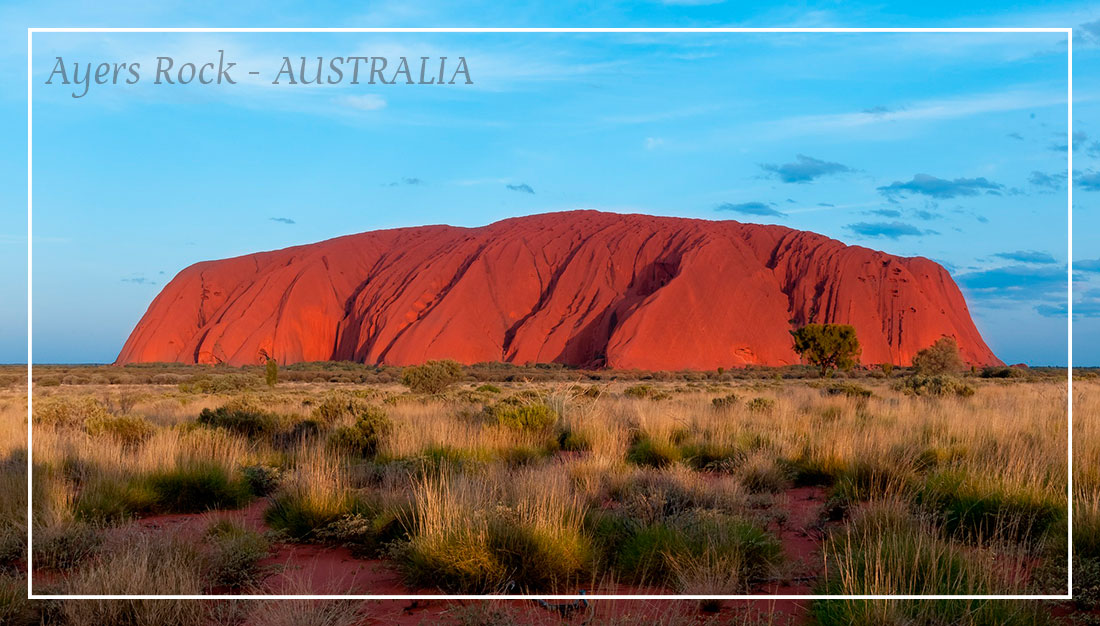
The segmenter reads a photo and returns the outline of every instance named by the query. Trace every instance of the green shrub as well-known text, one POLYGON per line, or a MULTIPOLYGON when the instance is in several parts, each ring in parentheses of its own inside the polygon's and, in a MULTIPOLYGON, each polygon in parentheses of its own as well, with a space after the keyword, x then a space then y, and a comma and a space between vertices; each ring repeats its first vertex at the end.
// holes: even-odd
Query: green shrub
POLYGON ((284 531, 294 540, 306 540, 314 538, 318 532, 344 516, 357 514, 373 517, 375 513, 374 507, 365 501, 351 494, 333 502, 315 500, 302 493, 295 492, 278 495, 264 514, 264 521, 274 529, 284 531))
POLYGON ((241 467, 241 473, 245 482, 248 486, 249 492, 258 497, 263 497, 269 495, 277 490, 282 479, 282 471, 278 468, 260 464, 241 467))
POLYGON ((627 461, 642 466, 661 468, 674 464, 681 459, 681 450, 670 443, 662 440, 657 440, 647 437, 641 437, 630 446, 627 455, 627 461))
POLYGON ((763 397, 754 397, 747 405, 748 409, 753 412, 764 413, 768 413, 775 409, 776 403, 774 399, 763 397))
POLYGON ((114 522, 126 520, 137 514, 151 512, 156 504, 157 496, 149 486, 139 481, 128 481, 118 477, 109 477, 82 485, 78 493, 74 507, 74 513, 77 519, 93 522, 114 522))
POLYGON ((919 374, 915 374, 899 382, 894 388, 908 395, 927 396, 935 396, 956 395, 960 397, 968 397, 974 395, 975 389, 971 386, 953 377, 941 374, 931 376, 919 374))
POLYGON ((832 472, 823 472, 831 475, 835 478, 829 491, 825 507, 826 515, 832 520, 842 519, 857 503, 879 497, 883 494, 911 493, 912 485, 915 478, 913 468, 870 460, 851 461, 847 466, 832 472))
POLYGON ((268 358, 265 365, 265 382, 269 388, 274 388, 278 382, 279 372, 278 364, 274 359, 268 358))
MULTIPOLYGON (((982 560, 978 559, 965 547, 946 541, 908 515, 904 508, 896 505, 892 507, 881 506, 865 511, 848 527, 837 531, 827 540, 825 548, 829 568, 815 592, 823 594, 950 595, 978 595, 1008 592, 997 587, 996 576, 982 560)), ((860 601, 815 601, 810 607, 816 622, 825 626, 876 626, 882 624, 957 624, 971 626, 990 624, 1017 626, 1049 623, 1048 607, 1036 606, 1034 611, 1027 604, 982 600, 924 600, 883 603, 860 601)))
POLYGON ((361 558, 375 558, 383 556, 389 545, 397 541, 408 540, 409 536, 408 528, 414 512, 406 505, 397 509, 383 508, 372 509, 369 513, 358 512, 343 515, 317 531, 315 535, 318 541, 342 546, 349 549, 354 556, 361 558))
POLYGON ((392 429, 392 423, 384 410, 377 407, 369 406, 363 408, 356 418, 354 425, 338 428, 330 435, 329 442, 330 448, 342 452, 363 457, 373 457, 377 452, 383 439, 392 429))
POLYGON ((826 467, 822 461, 806 454, 802 454, 794 458, 781 460, 786 473, 795 486, 829 486, 835 481, 835 472, 830 468, 826 467))
POLYGON ((331 424, 349 418, 354 419, 365 410, 371 406, 363 399, 344 392, 335 392, 326 395, 314 408, 311 414, 314 419, 325 424, 331 424))
POLYGON ((81 427, 90 420, 106 419, 111 417, 105 406, 99 401, 92 397, 85 396, 77 398, 50 397, 34 400, 34 423, 64 428, 64 427, 81 427))
POLYGON ((717 410, 726 409, 736 405, 738 398, 736 394, 731 393, 723 396, 712 399, 712 406, 717 410))
POLYGON ((615 510, 635 522, 650 524, 667 521, 690 512, 695 509, 708 509, 732 514, 742 511, 745 505, 743 493, 727 481, 705 481, 685 468, 674 467, 663 470, 648 470, 635 473, 625 481, 613 481, 608 486, 607 496, 615 503, 615 510))
POLYGON ((453 472, 463 473, 482 469, 488 464, 497 459, 496 452, 487 448, 479 447, 474 448, 466 447, 462 448, 445 445, 430 445, 425 447, 416 455, 402 459, 402 463, 411 474, 418 477, 453 472))
POLYGON ((642 583, 659 584, 666 583, 672 575, 666 559, 673 554, 680 546, 682 539, 677 531, 663 522, 642 527, 629 534, 619 547, 616 556, 615 568, 634 581, 642 583))
POLYGON ((266 411, 252 403, 249 399, 243 398, 234 400, 216 409, 202 409, 197 421, 200 425, 211 428, 222 428, 249 437, 254 437, 271 434, 278 430, 281 424, 281 418, 276 414, 266 411))
POLYGON ((557 441, 560 450, 568 452, 583 452, 591 449, 592 442, 590 437, 585 431, 576 429, 569 427, 562 429, 558 436, 557 441))
POLYGON ((547 458, 552 455, 554 451, 552 447, 545 446, 541 447, 529 445, 516 445, 499 451, 499 457, 502 462, 509 467, 513 468, 526 466, 536 462, 547 458))
POLYGON ((639 526, 620 546, 616 556, 616 568, 620 576, 637 583, 669 585, 677 568, 684 562, 698 559, 708 555, 727 558, 740 564, 739 577, 745 590, 751 587, 752 582, 761 578, 782 562, 782 549, 778 540, 761 527, 736 517, 712 511, 696 510, 668 521, 639 526))
POLYGON ((249 487, 245 482, 233 480, 226 469, 213 463, 195 463, 151 474, 145 481, 155 497, 154 506, 159 512, 170 513, 195 513, 215 509, 229 509, 241 507, 250 499, 249 487))
POLYGON ((750 493, 779 493, 787 486, 785 474, 777 463, 768 461, 761 458, 756 458, 742 466, 740 472, 740 482, 750 493))
POLYGON ((227 520, 221 520, 211 525, 207 531, 206 540, 210 546, 210 551, 207 557, 206 573, 209 581, 214 585, 237 589, 253 585, 261 581, 264 573, 258 562, 270 554, 270 542, 261 534, 227 520))
POLYGON ((670 394, 654 387, 648 384, 638 384, 625 388, 623 392, 625 396, 642 399, 659 400, 664 400, 669 398, 670 394))
POLYGON ((589 385, 579 392, 579 397, 592 399, 596 399, 602 396, 603 390, 600 386, 594 385, 589 385))
POLYGON ((1064 516, 1064 504, 1051 501, 1039 494, 1027 492, 1011 492, 995 486, 981 486, 968 481, 961 472, 945 471, 931 475, 917 493, 917 502, 939 514, 943 528, 948 532, 969 539, 1005 538, 1035 546, 1050 527, 1064 516))
POLYGON ((912 359, 912 364, 917 373, 923 375, 940 375, 960 371, 965 367, 960 355, 956 340, 952 337, 943 336, 932 345, 919 351, 912 359))
POLYGON ((186 393, 219 394, 240 392, 254 388, 256 383, 252 376, 241 374, 224 374, 216 375, 200 374, 192 377, 178 385, 181 392, 186 393))
POLYGON ((1021 368, 1001 366, 990 366, 982 369, 979 375, 983 378, 1021 378, 1027 376, 1027 372, 1021 368))
POLYGON ((515 430, 536 431, 543 431, 557 423, 559 415, 555 410, 544 404, 536 403, 516 405, 504 403, 498 403, 491 411, 498 424, 515 430))
POLYGON ((300 445, 304 440, 310 440, 319 436, 324 429, 325 425, 321 420, 311 417, 295 422, 288 431, 284 431, 278 432, 272 440, 272 444, 283 449, 293 448, 300 445))
POLYGON ((502 392, 501 388, 495 385, 491 384, 484 384, 477 387, 476 391, 484 393, 489 393, 498 394, 502 392))
POLYGON ((604 565, 614 567, 624 544, 637 532, 641 525, 639 520, 632 517, 628 511, 595 507, 586 511, 584 522, 584 527, 588 536, 592 537, 594 547, 604 565))
POLYGON ((422 365, 405 367, 401 374, 401 383, 415 393, 434 394, 441 393, 453 384, 459 381, 465 376, 461 365, 454 361, 445 360, 429 361, 422 365))
POLYGON ((793 348, 799 355, 810 363, 819 367, 821 376, 825 377, 830 367, 848 371, 858 364, 861 348, 854 327, 850 325, 811 323, 790 332, 794 342, 793 348))
POLYGON ((395 548, 394 553, 407 582, 412 586, 437 588, 454 593, 488 593, 508 591, 514 585, 515 592, 525 593, 557 589, 564 583, 575 580, 589 568, 593 554, 591 542, 586 535, 570 528, 548 528, 524 522, 507 508, 487 512, 488 522, 483 532, 464 532, 460 529, 452 529, 444 533, 427 535, 415 534, 406 542, 395 548))
POLYGON ((35 530, 33 556, 35 567, 66 571, 77 567, 98 554, 104 541, 104 532, 93 525, 76 522, 35 530))
POLYGON ((863 399, 862 398, 870 398, 873 394, 871 390, 858 384, 857 383, 835 383, 830 385, 825 388, 825 393, 829 395, 844 395, 848 397, 863 399))
POLYGON ((745 457, 744 452, 735 446, 727 444, 721 444, 710 441, 706 441, 682 446, 682 455, 686 464, 694 469, 701 471, 731 471, 742 463, 745 457))
POLYGON ((125 446, 135 446, 145 441, 155 432, 155 428, 144 417, 131 415, 108 415, 91 416, 84 423, 84 427, 87 433, 93 437, 104 436, 112 438, 125 446))

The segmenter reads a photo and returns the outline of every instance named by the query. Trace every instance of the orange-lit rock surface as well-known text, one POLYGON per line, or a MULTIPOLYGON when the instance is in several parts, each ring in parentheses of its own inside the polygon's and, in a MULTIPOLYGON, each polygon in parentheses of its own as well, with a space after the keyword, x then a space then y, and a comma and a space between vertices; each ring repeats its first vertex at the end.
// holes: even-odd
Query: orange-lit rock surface
POLYGON ((178 274, 156 297, 122 349, 117 362, 258 363, 271 356, 281 363, 338 360, 405 365, 443 357, 463 362, 558 362, 572 365, 657 370, 799 363, 788 330, 809 322, 853 324, 858 331, 864 363, 909 364, 914 354, 944 335, 955 337, 967 362, 978 365, 999 364, 976 330, 959 289, 944 268, 927 259, 898 257, 785 227, 690 219, 575 211, 509 219, 479 228, 428 226, 361 233, 297 247, 192 265, 178 274))

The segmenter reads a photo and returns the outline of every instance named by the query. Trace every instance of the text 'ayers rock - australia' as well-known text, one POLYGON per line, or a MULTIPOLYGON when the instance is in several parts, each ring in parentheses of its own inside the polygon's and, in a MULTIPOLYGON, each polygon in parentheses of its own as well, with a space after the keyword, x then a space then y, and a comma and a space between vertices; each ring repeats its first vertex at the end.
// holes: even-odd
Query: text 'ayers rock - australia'
POLYGON ((178 274, 154 300, 120 352, 118 363, 159 362, 254 364, 271 357, 282 363, 335 360, 404 365, 445 358, 467 363, 502 361, 516 363, 556 362, 575 366, 667 370, 799 363, 789 330, 810 322, 853 324, 862 345, 862 363, 909 364, 915 353, 943 336, 955 337, 968 364, 999 364, 972 322, 964 298, 946 270, 929 259, 897 257, 786 227, 733 222, 574 211, 509 219, 479 228, 429 226, 360 233, 312 244, 192 265, 178 274))

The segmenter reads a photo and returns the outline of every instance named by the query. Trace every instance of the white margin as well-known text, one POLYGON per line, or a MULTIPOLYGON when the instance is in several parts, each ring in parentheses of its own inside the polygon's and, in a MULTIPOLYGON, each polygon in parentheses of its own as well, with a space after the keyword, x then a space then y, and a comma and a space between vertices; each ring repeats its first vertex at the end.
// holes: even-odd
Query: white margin
POLYGON ((139 600, 143 599, 210 600, 416 600, 519 600, 542 599, 567 600, 844 600, 1072 600, 1073 587, 1073 293, 1072 239, 1073 137, 1072 28, 1024 28, 1002 27, 980 28, 758 28, 736 27, 699 28, 398 28, 375 27, 317 28, 211 28, 189 27, 116 28, 106 27, 32 27, 27 29, 27 195, 28 209, 27 266, 27 374, 28 378, 27 529, 27 588, 29 600, 139 600), (33 465, 32 288, 32 153, 33 33, 46 33, 701 33, 1062 33, 1067 35, 1067 146, 1067 238, 1067 407, 1068 411, 1067 454, 1067 594, 947 595, 790 595, 677 595, 603 594, 578 595, 558 594, 536 595, 419 594, 403 595, 239 595, 221 594, 199 595, 111 595, 97 594, 65 595, 33 593, 32 542, 33 538, 32 479, 33 465))

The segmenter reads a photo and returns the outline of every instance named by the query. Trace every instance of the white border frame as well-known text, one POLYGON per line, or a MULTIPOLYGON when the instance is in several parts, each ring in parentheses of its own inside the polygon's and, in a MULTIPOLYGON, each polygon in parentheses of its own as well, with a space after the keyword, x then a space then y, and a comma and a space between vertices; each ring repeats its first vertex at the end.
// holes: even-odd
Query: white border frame
POLYGON ((530 600, 535 597, 550 600, 663 600, 902 600, 1073 600, 1074 586, 1074 30, 1067 28, 951 28, 947 29, 871 28, 804 29, 800 28, 691 28, 687 29, 639 28, 576 29, 560 28, 393 28, 240 28, 26 28, 26 446, 26 591, 28 600, 530 600), (240 595, 222 594, 200 595, 79 595, 35 594, 33 582, 33 510, 31 505, 34 446, 32 417, 34 401, 32 322, 32 151, 33 33, 1062 33, 1066 34, 1067 104, 1067 163, 1066 196, 1068 221, 1066 322, 1068 335, 1066 384, 1068 417, 1067 448, 1067 590, 1065 594, 1029 595, 858 595, 785 594, 775 595, 750 594, 740 595, 655 595, 613 594, 572 595, 559 594, 539 595, 416 594, 412 595, 240 595))

